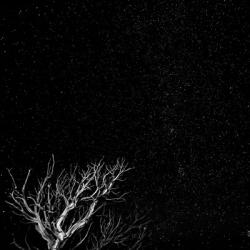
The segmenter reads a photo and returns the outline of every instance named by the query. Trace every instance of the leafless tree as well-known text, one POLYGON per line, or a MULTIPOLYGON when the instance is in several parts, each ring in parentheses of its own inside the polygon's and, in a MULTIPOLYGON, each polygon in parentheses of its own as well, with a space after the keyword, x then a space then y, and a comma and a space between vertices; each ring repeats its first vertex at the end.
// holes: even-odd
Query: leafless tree
MULTIPOLYGON (((79 246, 83 246, 87 249, 101 249, 110 244, 114 244, 118 246, 122 246, 126 245, 128 249, 139 249, 145 234, 145 219, 134 212, 135 218, 128 222, 128 220, 123 220, 121 216, 116 217, 112 211, 105 206, 105 201, 125 201, 124 197, 127 193, 120 193, 117 189, 117 183, 124 180, 123 176, 129 169, 123 160, 117 160, 116 164, 112 165, 106 165, 102 160, 97 163, 87 165, 86 169, 80 169, 78 166, 72 167, 68 173, 64 168, 53 182, 54 165, 55 165, 54 154, 52 157, 48 163, 46 176, 39 181, 38 188, 34 189, 33 193, 26 191, 27 184, 30 176, 31 170, 29 170, 21 189, 18 189, 15 179, 10 170, 8 169, 10 175, 13 183, 13 189, 10 193, 10 198, 7 202, 14 210, 17 214, 24 217, 28 223, 34 224, 36 230, 47 243, 47 250, 54 250, 62 249, 66 242, 75 235, 80 232, 81 236, 76 243, 71 249, 75 249, 79 246), (98 224, 94 226, 97 230, 90 232, 94 222, 98 224), (98 214, 99 220, 91 220, 98 214), (130 241, 130 237, 134 237, 134 240, 130 241), (129 241, 134 243, 129 245, 129 241)), ((13 244, 20 249, 24 249, 14 239, 13 244)), ((32 249, 29 245, 27 249, 32 249)))

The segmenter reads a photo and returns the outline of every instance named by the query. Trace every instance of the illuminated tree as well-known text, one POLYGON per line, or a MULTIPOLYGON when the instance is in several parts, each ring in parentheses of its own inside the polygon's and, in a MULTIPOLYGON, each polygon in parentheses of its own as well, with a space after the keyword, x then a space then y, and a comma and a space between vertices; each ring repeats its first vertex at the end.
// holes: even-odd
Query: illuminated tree
MULTIPOLYGON (((30 176, 31 170, 29 170, 21 189, 18 189, 16 182, 10 170, 8 170, 13 182, 13 189, 10 193, 10 198, 7 202, 15 211, 19 215, 25 218, 27 222, 33 224, 36 230, 47 243, 47 250, 56 250, 61 249, 65 246, 66 242, 78 233, 80 236, 71 249, 75 249, 79 246, 89 249, 101 249, 109 245, 124 246, 128 249, 140 249, 145 234, 146 222, 144 217, 140 217, 136 211, 131 213, 130 220, 114 213, 109 204, 116 201, 125 201, 125 197, 126 193, 120 193, 116 187, 119 182, 124 180, 123 175, 130 170, 124 162, 124 160, 117 160, 116 164, 109 166, 102 161, 93 164, 87 165, 86 169, 82 169, 77 166, 70 168, 69 172, 62 170, 55 180, 53 177, 55 162, 53 154, 48 164, 46 177, 39 181, 38 188, 34 189, 34 192, 27 192, 26 187, 30 176)), ((13 244, 20 249, 25 249, 14 241, 13 244)), ((28 249, 33 249, 29 245, 28 249)))

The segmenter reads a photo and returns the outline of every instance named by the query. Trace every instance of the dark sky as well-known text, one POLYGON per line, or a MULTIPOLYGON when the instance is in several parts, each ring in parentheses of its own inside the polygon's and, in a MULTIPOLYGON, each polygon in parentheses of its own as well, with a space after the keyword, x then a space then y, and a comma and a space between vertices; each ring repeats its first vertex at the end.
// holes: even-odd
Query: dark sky
MULTIPOLYGON (((24 178, 27 170, 33 167, 33 176, 39 176, 44 173, 49 157, 54 153, 58 169, 77 162, 83 164, 103 158, 108 162, 114 162, 117 157, 124 157, 135 170, 128 177, 127 186, 140 206, 150 211, 152 221, 150 239, 151 249, 186 249, 191 246, 195 249, 213 249, 217 246, 245 249, 250 246, 246 231, 250 229, 250 199, 247 187, 250 175, 249 162, 249 112, 250 106, 247 85, 249 81, 249 70, 247 66, 249 51, 249 30, 247 1, 177 1, 138 1, 134 0, 120 1, 115 0, 103 1, 72 0, 59 3, 46 0, 23 2, 16 5, 10 1, 1 4, 0 39, 0 56, 3 63, 0 69, 0 121, 3 126, 1 132, 1 194, 4 200, 11 185, 5 168, 11 168, 19 182, 24 178)), ((5 230, 10 238, 14 225, 20 224, 16 217, 5 216, 5 230)), ((11 212, 1 203, 1 216, 11 212)))

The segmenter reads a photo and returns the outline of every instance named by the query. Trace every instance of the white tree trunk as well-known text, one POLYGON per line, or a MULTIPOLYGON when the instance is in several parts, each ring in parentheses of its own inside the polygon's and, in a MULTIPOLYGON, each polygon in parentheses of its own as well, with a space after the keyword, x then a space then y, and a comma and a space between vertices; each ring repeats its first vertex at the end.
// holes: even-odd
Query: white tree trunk
POLYGON ((48 250, 59 250, 60 248, 60 244, 61 246, 60 242, 61 243, 59 239, 56 239, 54 243, 55 244, 52 244, 51 248, 48 250))

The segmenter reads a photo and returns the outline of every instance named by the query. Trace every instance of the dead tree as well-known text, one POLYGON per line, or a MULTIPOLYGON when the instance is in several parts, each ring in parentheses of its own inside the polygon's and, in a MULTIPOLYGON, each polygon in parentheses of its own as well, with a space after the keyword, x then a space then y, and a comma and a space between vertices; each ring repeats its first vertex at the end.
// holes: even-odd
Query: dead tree
MULTIPOLYGON (((55 165, 54 154, 52 157, 48 163, 46 176, 39 182, 38 186, 33 193, 26 191, 27 184, 30 176, 31 170, 29 170, 21 189, 18 188, 14 178, 10 170, 8 170, 13 183, 13 189, 7 202, 15 211, 19 215, 24 217, 28 223, 34 224, 36 230, 47 243, 47 250, 57 250, 62 249, 66 242, 77 232, 84 232, 73 249, 81 245, 85 246, 85 249, 101 249, 110 243, 118 245, 126 245, 132 232, 135 230, 138 237, 128 249, 139 249, 144 236, 145 222, 140 221, 139 217, 130 224, 123 223, 122 218, 104 209, 105 205, 105 200, 112 201, 119 201, 124 200, 125 193, 120 193, 117 189, 117 183, 123 180, 123 174, 130 170, 124 162, 124 160, 117 160, 116 164, 109 166, 102 161, 92 164, 87 165, 86 169, 82 170, 78 166, 72 167, 68 173, 64 168, 53 183, 54 164, 55 165), (99 225, 99 236, 90 230, 92 225, 91 219, 101 210, 99 225), (91 244, 85 243, 90 242, 91 244)), ((24 249, 15 242, 14 246, 24 249)))

